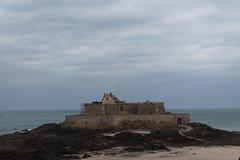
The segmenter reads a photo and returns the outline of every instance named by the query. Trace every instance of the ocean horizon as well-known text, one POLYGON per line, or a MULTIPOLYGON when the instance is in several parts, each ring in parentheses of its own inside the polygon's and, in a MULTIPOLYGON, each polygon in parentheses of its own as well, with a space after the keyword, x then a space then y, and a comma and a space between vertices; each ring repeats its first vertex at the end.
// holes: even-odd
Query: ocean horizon
MULTIPOLYGON (((0 135, 16 132, 26 129, 32 129, 37 127, 43 124, 50 123, 59 123, 63 122, 66 115, 70 115, 79 114, 81 110, 35 110, 37 111, 29 110, 22 111, 0 111, 0 135)), ((232 131, 240 131, 240 108, 193 108, 195 109, 189 108, 172 108, 166 110, 170 112, 183 113, 189 113, 191 116, 191 122, 200 122, 205 123, 215 128, 217 128, 232 131)))

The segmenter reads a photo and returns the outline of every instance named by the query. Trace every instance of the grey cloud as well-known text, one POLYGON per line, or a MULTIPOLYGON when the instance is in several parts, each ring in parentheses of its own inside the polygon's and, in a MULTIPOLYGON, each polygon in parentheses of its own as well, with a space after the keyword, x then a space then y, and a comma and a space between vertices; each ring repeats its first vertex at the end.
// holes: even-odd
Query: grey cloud
MULTIPOLYGON (((69 0, 52 1, 48 0, 39 1, 27 0, 21 0, 1 1, 0 14, 0 86, 11 90, 8 96, 14 96, 20 92, 20 88, 28 88, 29 93, 34 92, 37 96, 48 97, 43 94, 51 96, 55 99, 65 96, 66 105, 72 101, 81 101, 90 100, 86 97, 96 96, 107 90, 112 90, 118 92, 120 96, 127 99, 134 98, 131 94, 135 94, 140 99, 155 97, 160 87, 155 86, 162 86, 166 92, 167 102, 172 106, 179 104, 179 106, 188 105, 186 101, 180 100, 186 98, 180 91, 186 86, 186 94, 195 100, 189 101, 189 106, 199 103, 198 97, 204 93, 203 89, 210 85, 210 95, 217 94, 217 87, 213 82, 222 79, 219 83, 223 86, 224 92, 233 95, 237 92, 232 86, 228 89, 229 82, 237 85, 240 78, 238 71, 240 58, 239 49, 239 16, 238 1, 234 0, 230 2, 212 0, 194 1, 183 0, 163 1, 151 0, 147 1, 141 0, 100 0, 81 0, 77 1, 69 0), (78 95, 80 100, 72 94, 73 98, 57 91, 62 89, 78 95), (195 90, 201 90, 197 94, 195 90), (232 83, 231 79, 237 80, 232 83)), ((0 106, 9 105, 15 106, 16 103, 5 100, 0 106)), ((214 105, 213 101, 209 99, 205 102, 214 105)), ((239 105, 239 101, 235 99, 233 105, 239 105)), ((226 96, 226 102, 230 102, 230 96, 226 96)), ((56 106, 60 103, 51 101, 56 106)), ((36 97, 30 96, 33 102, 36 97)))

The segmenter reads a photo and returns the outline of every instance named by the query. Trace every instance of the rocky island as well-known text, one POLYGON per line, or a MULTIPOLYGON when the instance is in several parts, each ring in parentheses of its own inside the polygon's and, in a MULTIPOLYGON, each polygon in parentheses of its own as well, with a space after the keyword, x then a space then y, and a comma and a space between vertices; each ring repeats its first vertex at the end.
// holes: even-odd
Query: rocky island
MULTIPOLYGON (((176 148, 189 147, 200 147, 223 146, 227 145, 234 146, 240 146, 240 136, 239 132, 231 132, 213 128, 205 124, 199 123, 190 123, 190 114, 178 114, 165 112, 164 103, 158 102, 154 103, 149 101, 142 103, 126 103, 118 99, 112 93, 104 94, 101 102, 86 103, 83 111, 80 115, 66 116, 65 122, 58 124, 46 124, 32 130, 23 132, 18 132, 11 134, 0 136, 0 160, 75 160, 89 158, 95 158, 103 156, 112 157, 128 153, 166 153, 176 155, 182 152, 176 151, 176 148)), ((198 154, 194 152, 193 155, 198 154)), ((240 155, 240 147, 239 150, 240 155)))

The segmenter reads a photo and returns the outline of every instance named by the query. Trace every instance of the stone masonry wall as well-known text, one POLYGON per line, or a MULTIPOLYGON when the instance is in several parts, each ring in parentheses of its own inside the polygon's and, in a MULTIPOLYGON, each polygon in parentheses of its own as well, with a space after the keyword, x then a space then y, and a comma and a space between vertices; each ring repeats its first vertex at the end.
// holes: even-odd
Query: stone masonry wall
POLYGON ((94 129, 103 128, 114 127, 118 127, 121 122, 125 120, 132 121, 140 120, 143 121, 150 121, 160 124, 177 125, 178 119, 182 119, 181 120, 183 124, 188 124, 190 121, 189 115, 187 114, 168 114, 164 115, 124 115, 104 116, 88 116, 90 117, 84 116, 66 116, 66 119, 64 123, 69 126, 81 128, 90 128, 94 129))
POLYGON ((64 123, 66 125, 71 127, 84 128, 88 128, 95 129, 111 127, 113 123, 113 117, 111 116, 98 116, 90 117, 73 115, 71 116, 66 116, 64 123))
POLYGON ((90 104, 85 104, 83 114, 87 116, 98 116, 103 115, 101 116, 110 115, 117 115, 128 114, 141 115, 150 114, 148 115, 157 114, 163 114, 165 113, 164 104, 162 103, 128 103, 110 104, 98 104, 88 103, 90 104))

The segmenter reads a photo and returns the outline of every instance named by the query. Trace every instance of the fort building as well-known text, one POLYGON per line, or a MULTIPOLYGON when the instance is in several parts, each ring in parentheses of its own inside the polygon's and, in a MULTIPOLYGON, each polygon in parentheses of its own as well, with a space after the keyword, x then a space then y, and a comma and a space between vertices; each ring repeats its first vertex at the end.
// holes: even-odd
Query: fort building
POLYGON ((141 103, 128 103, 124 101, 120 101, 117 97, 111 93, 104 93, 103 97, 99 103, 99 101, 95 101, 91 103, 85 103, 82 110, 81 114, 77 115, 70 115, 66 116, 64 123, 71 126, 81 128, 89 128, 96 129, 100 128, 117 127, 124 121, 134 122, 137 121, 149 122, 153 122, 160 125, 187 125, 190 121, 190 114, 180 114, 165 112, 164 102, 152 102, 148 101, 141 103))

